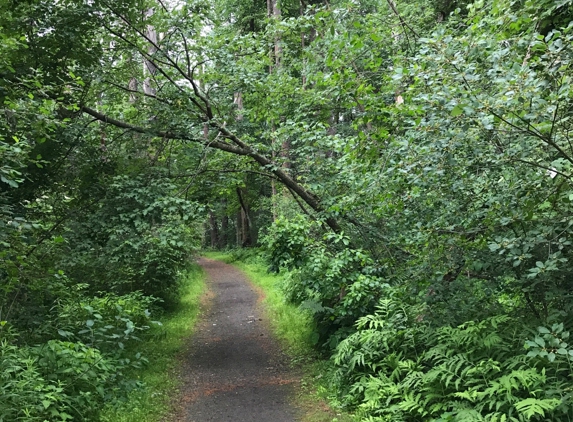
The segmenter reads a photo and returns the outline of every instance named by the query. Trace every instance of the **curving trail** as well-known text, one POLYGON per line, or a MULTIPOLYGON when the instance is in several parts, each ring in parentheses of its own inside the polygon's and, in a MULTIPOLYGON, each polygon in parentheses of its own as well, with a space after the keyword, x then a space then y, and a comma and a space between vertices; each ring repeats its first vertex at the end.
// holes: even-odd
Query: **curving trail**
POLYGON ((258 307, 260 296, 239 270, 222 262, 201 258, 199 263, 207 273, 209 291, 200 320, 185 356, 181 375, 183 382, 178 412, 173 421, 184 422, 295 422, 296 410, 289 402, 295 384, 299 381, 297 375, 288 367, 287 360, 271 335, 258 307))

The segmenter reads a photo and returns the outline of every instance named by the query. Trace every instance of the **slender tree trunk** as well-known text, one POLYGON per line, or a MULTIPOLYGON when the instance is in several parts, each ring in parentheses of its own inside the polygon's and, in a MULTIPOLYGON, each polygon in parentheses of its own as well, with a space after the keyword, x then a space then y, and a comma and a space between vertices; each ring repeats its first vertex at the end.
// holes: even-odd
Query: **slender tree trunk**
POLYGON ((135 104, 137 100, 138 82, 137 78, 133 77, 132 77, 129 82, 128 88, 130 91, 129 96, 129 100, 131 104, 135 104))
MULTIPOLYGON (((106 125, 101 122, 100 123, 100 151, 101 155, 100 157, 103 162, 107 162, 108 161, 107 150, 107 136, 106 129, 107 131, 106 125)), ((103 95, 103 92, 99 94, 99 98, 97 104, 101 107, 103 103, 102 99, 103 95)))
POLYGON ((248 222, 247 215, 244 209, 242 207, 241 209, 241 224, 242 228, 241 237, 241 247, 246 247, 250 246, 250 228, 248 222))
POLYGON ((241 246, 241 210, 239 210, 236 216, 236 246, 239 247, 241 246))
POLYGON ((243 102, 242 93, 240 92, 236 92, 235 94, 234 92, 234 97, 233 101, 237 108, 237 114, 236 119, 237 121, 241 121, 243 120, 243 116, 242 112, 243 108, 243 102))
MULTIPOLYGON (((236 190, 238 197, 240 205, 240 219, 241 225, 240 238, 240 242, 238 241, 241 247, 250 246, 248 240, 249 239, 250 227, 248 219, 248 215, 246 209, 241 193, 241 188, 237 187, 236 190)), ((236 106, 237 110, 236 121, 242 121, 243 119, 242 111, 243 107, 243 100, 241 92, 235 92, 234 94, 233 101, 236 106)))
MULTIPOLYGON (((303 90, 305 89, 307 80, 306 76, 304 72, 304 64, 306 64, 306 60, 304 60, 303 63, 303 68, 302 75, 301 77, 303 90)), ((306 7, 304 0, 300 0, 300 17, 302 18, 304 15, 306 7)), ((305 31, 303 30, 301 34, 301 47, 303 52, 304 52, 305 46, 305 31)))
POLYGON ((227 202, 226 198, 221 198, 221 206, 223 214, 221 221, 221 231, 219 237, 219 245, 221 249, 225 249, 228 245, 228 234, 229 218, 226 211, 227 206, 227 202))
MULTIPOLYGON (((155 96, 156 92, 155 88, 153 87, 152 80, 157 71, 156 66, 150 60, 144 59, 144 76, 147 72, 150 76, 146 77, 143 82, 143 89, 145 94, 155 96)), ((154 54, 157 50, 155 46, 157 43, 157 34, 154 27, 151 25, 147 25, 146 36, 149 41, 148 52, 150 55, 154 54)), ((145 15, 146 19, 150 17, 154 14, 153 7, 147 10, 145 15)))
MULTIPOLYGON (((276 36, 274 42, 274 51, 269 55, 274 56, 274 66, 270 65, 269 73, 272 73, 278 70, 281 66, 282 54, 281 37, 276 36)), ((279 155, 282 160, 282 166, 287 172, 291 169, 290 154, 290 142, 286 140, 281 143, 279 155)), ((278 3, 278 0, 267 0, 267 15, 277 21, 281 20, 281 10, 278 3)), ((272 202, 272 208, 273 222, 277 219, 278 214, 276 200, 277 191, 275 182, 271 180, 272 202)), ((276 139, 272 138, 272 150, 274 151, 276 144, 276 139)), ((274 123, 272 123, 272 131, 275 131, 274 123)), ((273 152, 273 162, 275 157, 273 152)))
MULTIPOLYGON (((276 183, 274 179, 271 179, 271 200, 272 214, 273 222, 277 220, 278 216, 277 197, 277 192, 276 183)), ((273 138, 272 143, 273 141, 272 156, 272 161, 275 162, 276 160, 274 149, 274 145, 275 141, 273 138)))
POLYGON ((249 210, 241 188, 237 187, 236 191, 237 191, 238 198, 241 206, 241 221, 242 231, 241 246, 244 247, 252 246, 251 229, 252 225, 250 219, 249 210))
MULTIPOLYGON (((281 62, 282 56, 282 52, 281 39, 277 36, 275 39, 274 47, 275 65, 277 67, 279 67, 281 62)), ((273 18, 277 21, 281 19, 281 11, 278 5, 278 0, 269 0, 272 4, 272 14, 273 18)))
POLYGON ((216 217, 212 210, 211 212, 210 210, 209 215, 210 230, 211 248, 213 248, 214 249, 218 247, 219 243, 219 235, 216 217))

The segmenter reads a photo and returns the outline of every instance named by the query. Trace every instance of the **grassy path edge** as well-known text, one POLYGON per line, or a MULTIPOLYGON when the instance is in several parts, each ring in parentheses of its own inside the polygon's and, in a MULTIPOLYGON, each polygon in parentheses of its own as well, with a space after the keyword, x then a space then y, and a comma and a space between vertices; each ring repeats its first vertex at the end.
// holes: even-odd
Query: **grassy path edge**
POLYGON ((109 405, 104 408, 100 416, 100 422, 157 422, 165 419, 169 414, 172 407, 172 400, 179 387, 179 379, 175 376, 179 361, 179 356, 185 343, 192 334, 199 314, 201 298, 206 288, 204 271, 197 265, 193 263, 183 276, 179 304, 175 309, 159 318, 163 326, 150 332, 153 337, 141 342, 141 353, 149 360, 149 364, 132 374, 145 384, 145 388, 133 391, 126 402, 113 406, 109 405))

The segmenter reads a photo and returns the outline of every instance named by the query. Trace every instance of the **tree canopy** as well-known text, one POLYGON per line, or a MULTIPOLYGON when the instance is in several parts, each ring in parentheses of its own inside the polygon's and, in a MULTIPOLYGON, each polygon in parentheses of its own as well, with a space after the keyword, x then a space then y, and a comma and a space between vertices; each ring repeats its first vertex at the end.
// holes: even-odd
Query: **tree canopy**
POLYGON ((97 404, 107 399, 105 385, 130 387, 127 379, 118 380, 111 374, 136 362, 128 343, 151 324, 148 309, 168 309, 176 301, 179 276, 199 247, 224 248, 261 246, 271 270, 285 273, 284 295, 314 315, 317 348, 334 357, 341 400, 366 421, 566 421, 573 417, 570 389, 573 349, 567 342, 572 320, 573 148, 571 135, 573 35, 571 0, 335 0, 331 1, 159 0, 62 0, 57 2, 0 0, 0 301, 0 398, 0 420, 97 420, 97 404), (74 377, 55 368, 81 368, 82 363, 95 369, 74 377))

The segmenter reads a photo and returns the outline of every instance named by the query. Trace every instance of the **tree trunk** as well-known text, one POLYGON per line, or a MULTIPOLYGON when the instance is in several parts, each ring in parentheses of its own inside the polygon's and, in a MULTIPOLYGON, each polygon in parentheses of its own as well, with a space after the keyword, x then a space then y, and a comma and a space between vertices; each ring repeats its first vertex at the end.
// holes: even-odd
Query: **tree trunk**
MULTIPOLYGON (((275 39, 274 51, 275 61, 275 67, 279 67, 280 65, 282 53, 281 39, 277 36, 275 39)), ((272 7, 272 17, 278 21, 281 17, 281 11, 278 5, 278 0, 270 0, 272 7)))
POLYGON ((237 108, 238 113, 237 111, 236 119, 237 121, 241 121, 243 120, 243 116, 242 112, 243 108, 243 102, 242 93, 240 92, 236 92, 235 94, 234 92, 234 97, 233 101, 237 108))
MULTIPOLYGON (((152 79, 156 73, 157 69, 154 63, 150 60, 144 59, 144 74, 147 72, 150 76, 144 79, 143 84, 143 89, 145 94, 154 96, 156 95, 156 91, 152 84, 152 79)), ((146 32, 146 37, 149 43, 148 50, 149 55, 153 55, 157 50, 156 46, 157 44, 157 34, 154 27, 148 24, 146 32)), ((148 18, 152 16, 154 12, 153 8, 151 8, 146 11, 145 17, 148 18)))
POLYGON ((129 100, 131 104, 135 104, 137 100, 138 82, 137 78, 133 77, 132 77, 129 82, 128 88, 130 91, 129 96, 129 100))
POLYGON ((277 220, 278 216, 277 210, 276 197, 277 193, 276 184, 274 179, 271 179, 271 201, 273 222, 277 220))
POLYGON ((241 235, 241 247, 247 247, 252 246, 251 227, 251 223, 250 219, 249 210, 243 194, 241 188, 237 187, 236 191, 237 191, 238 198, 241 206, 241 224, 242 228, 241 235))
POLYGON ((227 202, 226 198, 221 198, 221 206, 223 215, 221 221, 221 231, 219 237, 219 247, 224 250, 228 245, 228 240, 229 236, 228 234, 229 218, 226 210, 227 206, 227 202))
POLYGON ((216 218, 212 210, 209 213, 210 232, 211 244, 211 248, 215 249, 216 248, 218 247, 219 243, 219 236, 217 223, 216 218))
POLYGON ((241 246, 241 211, 238 211, 237 215, 236 216, 236 246, 239 247, 241 246))

